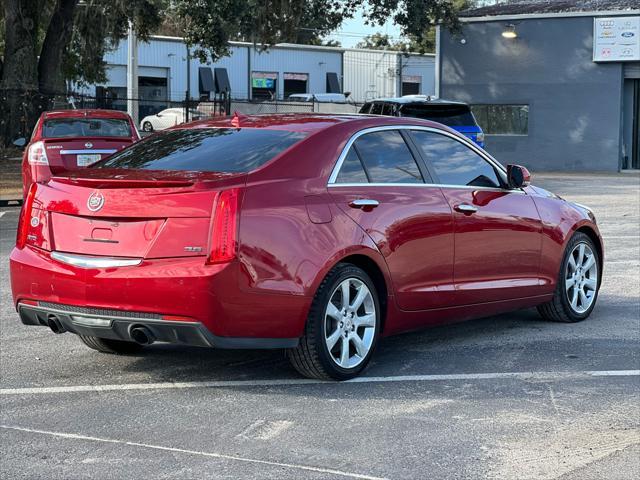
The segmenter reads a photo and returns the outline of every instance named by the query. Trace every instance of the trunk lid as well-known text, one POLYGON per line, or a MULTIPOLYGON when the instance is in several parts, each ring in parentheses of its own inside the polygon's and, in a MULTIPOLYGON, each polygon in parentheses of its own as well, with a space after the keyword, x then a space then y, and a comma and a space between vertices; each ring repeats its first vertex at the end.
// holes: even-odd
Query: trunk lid
POLYGON ((43 140, 50 168, 53 174, 58 174, 67 170, 74 170, 86 167, 109 156, 133 143, 133 139, 125 137, 75 137, 73 138, 44 138, 43 140))
POLYGON ((38 189, 37 202, 46 212, 50 235, 49 242, 51 249, 62 252, 89 255, 142 258, 148 259, 207 255, 208 251, 212 212, 218 193, 228 187, 244 185, 245 175, 202 174, 195 172, 161 172, 128 170, 88 169, 68 177, 55 177, 45 186, 38 189))

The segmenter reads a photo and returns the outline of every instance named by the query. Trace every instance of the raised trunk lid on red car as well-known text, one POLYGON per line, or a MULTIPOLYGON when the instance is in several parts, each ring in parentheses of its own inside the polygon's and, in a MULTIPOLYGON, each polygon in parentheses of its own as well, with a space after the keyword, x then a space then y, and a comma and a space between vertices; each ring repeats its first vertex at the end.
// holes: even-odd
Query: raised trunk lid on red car
POLYGON ((219 192, 229 187, 244 184, 244 175, 198 174, 191 172, 108 171, 91 169, 72 177, 54 177, 48 185, 39 187, 36 202, 40 210, 48 212, 47 218, 39 223, 48 223, 49 237, 44 245, 40 242, 40 247, 62 252, 87 255, 145 258, 161 258, 206 255, 208 252, 212 211, 219 192))

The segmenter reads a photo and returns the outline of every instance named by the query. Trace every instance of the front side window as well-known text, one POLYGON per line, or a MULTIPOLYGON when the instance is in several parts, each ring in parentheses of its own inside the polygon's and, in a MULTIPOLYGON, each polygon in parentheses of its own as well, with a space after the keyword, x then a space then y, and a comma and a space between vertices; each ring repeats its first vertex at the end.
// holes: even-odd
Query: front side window
POLYGON ((372 104, 371 109, 369 113, 372 114, 381 115, 383 110, 383 104, 379 102, 376 102, 372 104))
POLYGON ((163 131, 144 139, 102 161, 95 164, 92 168, 113 168, 155 170, 167 170, 234 173, 252 171, 264 164, 294 144, 306 137, 306 133, 289 131, 251 128, 195 128, 163 131))
POLYGON ((53 119, 44 121, 43 130, 43 138, 84 137, 131 137, 132 135, 130 124, 126 119, 102 119, 80 118, 69 118, 65 119, 53 119))
POLYGON ((473 186, 482 187, 501 188, 502 184, 494 167, 474 151, 462 143, 450 137, 433 132, 423 131, 412 131, 412 137, 434 169, 441 184, 448 185, 473 186))
POLYGON ((369 113, 372 104, 370 102, 366 102, 361 108, 359 112, 359 113, 364 114, 365 114, 369 113))
POLYGON ((424 183, 423 178, 412 154, 399 131, 395 130, 384 130, 363 135, 354 142, 354 147, 361 158, 371 183, 424 183))

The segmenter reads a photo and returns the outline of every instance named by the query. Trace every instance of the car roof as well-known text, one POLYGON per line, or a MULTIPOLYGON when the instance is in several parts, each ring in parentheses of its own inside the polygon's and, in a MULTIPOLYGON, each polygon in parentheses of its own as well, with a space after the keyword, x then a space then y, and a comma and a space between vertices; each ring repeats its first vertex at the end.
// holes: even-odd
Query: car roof
POLYGON ((71 110, 62 110, 43 112, 43 119, 82 118, 98 118, 121 119, 129 119, 128 113, 123 111, 103 109, 75 109, 71 110))
POLYGON ((411 95, 411 96, 379 98, 367 101, 367 103, 378 102, 382 102, 400 104, 412 104, 445 105, 458 105, 467 106, 467 103, 431 97, 422 95, 411 95))
POLYGON ((207 119, 179 125, 171 129, 210 128, 256 128, 306 132, 311 133, 342 125, 355 130, 378 126, 409 125, 428 126, 452 131, 447 127, 435 122, 409 117, 401 117, 359 114, 286 113, 280 114, 268 114, 246 115, 236 113, 230 117, 207 119))

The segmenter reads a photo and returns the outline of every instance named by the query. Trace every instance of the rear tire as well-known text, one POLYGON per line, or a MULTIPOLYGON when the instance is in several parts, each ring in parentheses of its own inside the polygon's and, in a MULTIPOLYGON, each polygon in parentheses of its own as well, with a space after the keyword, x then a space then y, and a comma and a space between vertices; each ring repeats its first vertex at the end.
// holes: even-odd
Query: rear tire
POLYGON ((83 343, 92 349, 96 350, 103 353, 116 354, 130 354, 139 353, 144 347, 134 342, 123 341, 119 340, 107 339, 92 336, 78 335, 83 343))
POLYGON ((568 242, 562 262, 554 295, 551 301, 537 307, 538 311, 543 318, 550 321, 569 323, 575 323, 586 319, 591 313, 596 304, 600 283, 601 274, 599 270, 601 266, 598 250, 589 236, 578 231, 568 242))
POLYGON ((153 125, 149 122, 144 122, 143 125, 143 131, 148 132, 153 132, 153 125))
POLYGON ((308 378, 346 380, 357 376, 364 370, 371 358, 379 336, 382 314, 377 292, 371 278, 362 269, 350 264, 339 264, 330 271, 320 285, 312 303, 307 320, 304 336, 300 340, 298 347, 287 350, 287 355, 294 368, 308 378))

